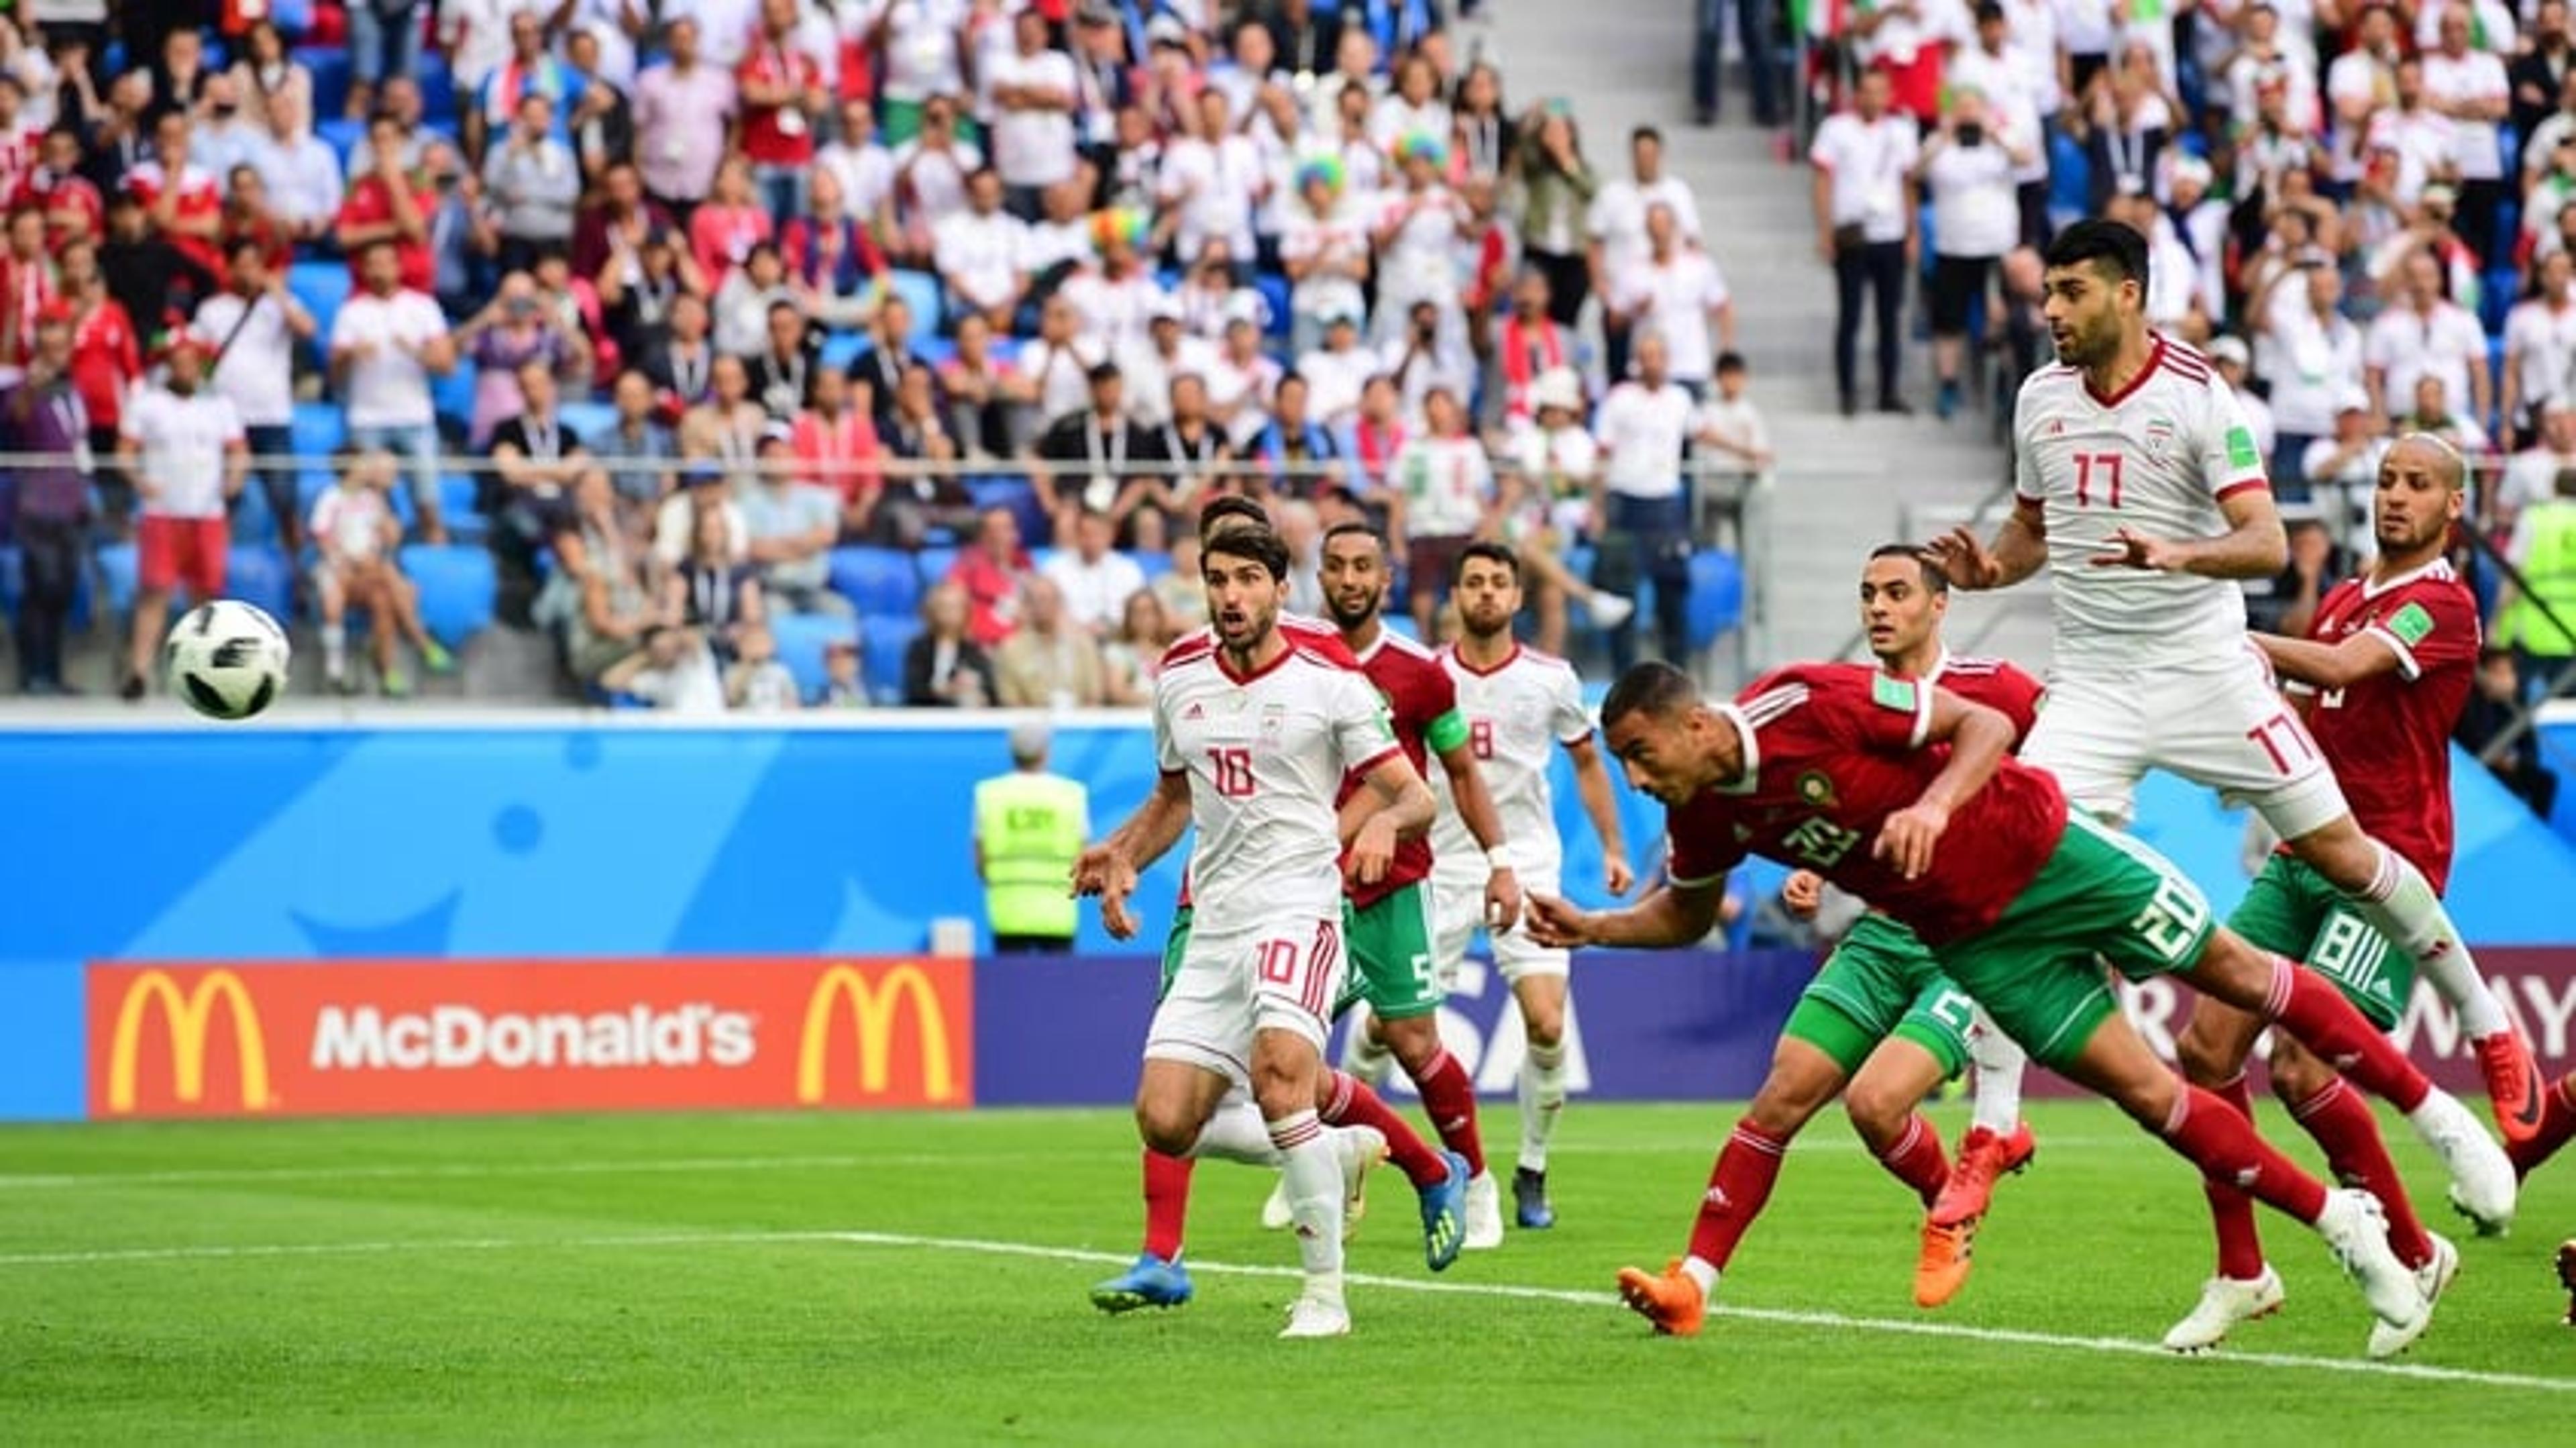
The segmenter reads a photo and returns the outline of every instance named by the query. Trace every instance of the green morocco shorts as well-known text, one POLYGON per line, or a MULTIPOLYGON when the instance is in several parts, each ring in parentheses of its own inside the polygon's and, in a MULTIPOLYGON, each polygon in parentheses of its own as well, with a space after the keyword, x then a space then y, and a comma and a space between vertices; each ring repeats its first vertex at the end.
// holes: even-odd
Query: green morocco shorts
POLYGON ((2290 856, 2275 854, 2250 884, 2243 899, 2228 920, 2229 927, 2257 947, 2307 964, 2337 987, 2382 1032, 2394 1029, 2413 990, 2417 966, 2411 957, 2393 949, 2336 888, 2310 866, 2290 856))
POLYGON ((1442 999, 1433 964, 1430 884, 1423 881, 1405 885, 1370 905, 1355 910, 1345 907, 1345 942, 1352 967, 1334 1014, 1338 1014, 1356 1001, 1366 1001, 1372 1014, 1383 1020, 1400 1020, 1428 1015, 1437 1009, 1442 999))
POLYGON ((1783 1027, 1783 1034, 1813 1045, 1834 1060, 1846 1076, 1854 1075, 1878 1044, 1893 1035, 1915 1042, 1933 1055, 1947 1077, 1960 1073, 1968 1059, 1967 1033, 1973 1016, 1973 1002, 1943 975, 1934 956, 1903 924, 1873 911, 1862 916, 1836 947, 1803 994, 1783 1027))
POLYGON ((2201 892, 2166 859, 2073 810, 2059 844, 2031 882, 1991 928, 1934 949, 1934 956, 1950 979, 1984 1005, 1992 1018, 2036 1059, 2054 1068, 2074 1059, 2118 1004, 2097 955, 2132 981, 2184 970, 2196 964, 2215 927, 2209 905, 2201 892))

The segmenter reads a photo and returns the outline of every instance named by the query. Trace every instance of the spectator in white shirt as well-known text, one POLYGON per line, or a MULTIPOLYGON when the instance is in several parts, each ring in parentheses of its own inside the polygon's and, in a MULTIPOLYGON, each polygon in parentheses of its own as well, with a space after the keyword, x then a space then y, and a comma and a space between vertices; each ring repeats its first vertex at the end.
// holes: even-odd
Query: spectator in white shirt
POLYGON ((874 53, 885 58, 881 93, 885 102, 884 122, 888 142, 900 145, 926 127, 933 99, 961 96, 967 90, 960 36, 971 7, 963 0, 895 0, 881 8, 844 6, 877 16, 874 53))
POLYGON ((852 99, 840 105, 838 134, 817 151, 815 167, 833 172, 841 184, 844 213, 867 226, 871 238, 883 248, 897 235, 895 206, 895 164, 891 153, 877 141, 873 105, 865 99, 852 99))
POLYGON ((1311 416, 1328 429, 1340 430, 1355 419, 1366 382, 1377 372, 1378 355, 1359 345, 1359 321, 1355 310, 1335 310, 1323 318, 1323 346, 1299 356, 1295 369, 1307 382, 1311 416))
POLYGON ((2257 357, 2262 358, 2279 437, 2273 458, 2272 483, 2276 496, 2295 502, 2308 496, 2305 460, 2311 445, 2335 430, 2335 414, 2345 393, 2362 391, 2364 343, 2360 328, 2341 311, 2342 277, 2330 257, 2319 255, 2273 271, 2250 295, 2246 313, 2258 330, 2257 357))
POLYGON ((968 178, 985 166, 984 152, 956 135, 956 102, 946 95, 933 96, 921 106, 919 133, 896 146, 893 154, 898 215, 902 231, 895 251, 913 263, 933 263, 937 227, 950 216, 966 210, 968 203, 968 178))
POLYGON ((1004 184, 998 172, 987 168, 977 171, 968 182, 968 208, 945 219, 935 230, 934 258, 947 293, 951 319, 970 311, 984 316, 997 333, 1010 334, 1029 279, 1022 267, 1026 226, 1003 208, 1004 184))
POLYGON ((1252 218, 1269 185, 1260 153, 1251 141, 1233 128, 1224 92, 1211 88, 1200 93, 1193 109, 1195 133, 1171 141, 1165 153, 1159 175, 1159 195, 1165 209, 1157 234, 1170 239, 1180 257, 1199 257, 1211 238, 1225 242, 1229 255, 1247 264, 1239 280, 1248 281, 1248 262, 1255 252, 1252 218))
POLYGON ((1674 212, 1660 201, 1648 209, 1648 251, 1615 279, 1609 297, 1610 308, 1624 326, 1651 328, 1666 341, 1667 369, 1673 380, 1699 400, 1706 397, 1717 351, 1734 348, 1735 318, 1730 289, 1706 251, 1681 244, 1674 212))
POLYGON ((2334 431, 2307 444, 2300 466, 2310 496, 2328 503, 2341 514, 2336 532, 2348 532, 2356 511, 2366 517, 2370 492, 2375 486, 2379 463, 2390 442, 2366 391, 2357 385, 2346 388, 2334 401, 2334 431))
POLYGON ((246 149, 245 160, 258 174, 267 191, 272 210, 299 242, 317 238, 333 227, 345 195, 345 177, 334 149, 311 132, 307 117, 291 94, 282 94, 271 99, 269 134, 246 149))
POLYGON ((1060 294, 1049 298, 1040 309, 1038 337, 1021 344, 1013 361, 1011 374, 1003 383, 1004 396, 1026 412, 1015 432, 1024 439, 1035 437, 1060 418, 1079 411, 1089 402, 1089 371, 1106 357, 1100 345, 1077 334, 1078 318, 1071 300, 1060 294))
POLYGON ((2428 105, 2422 63, 2409 57, 2394 66, 2395 106, 2374 115, 2365 142, 2365 151, 2386 150, 2396 157, 2396 175, 2392 190, 2395 200, 2403 206, 2414 206, 2426 185, 2456 176, 2455 123, 2428 105))
POLYGON ((1915 170, 1916 184, 1929 194, 1933 210, 1934 261, 1929 298, 1939 416, 1947 420, 1961 404, 1961 379, 1970 318, 1980 298, 1990 297, 1997 265, 2019 239, 2020 223, 2015 175, 2032 154, 2028 145, 1988 128, 1986 99, 1974 90, 1955 91, 1938 129, 1923 147, 1915 170))
POLYGON ((1392 467, 1392 532, 1405 558, 1411 610, 1419 639, 1436 639, 1435 616, 1466 545, 1496 529, 1500 499, 1484 444, 1470 432, 1464 401, 1446 388, 1433 388, 1424 400, 1426 430, 1409 441, 1397 454, 1392 467))
POLYGON ((998 114, 992 128, 992 158, 1004 184, 1006 208, 1025 222, 1041 216, 1043 191, 1072 178, 1077 162, 1073 116, 1076 82, 1073 64, 1063 52, 1048 48, 1046 18, 1033 6, 1020 12, 1013 22, 1014 53, 995 62, 985 80, 998 114))
POLYGON ((183 333, 170 350, 166 387, 144 387, 127 404, 120 422, 118 454, 129 476, 135 478, 142 508, 137 533, 137 580, 127 672, 120 693, 129 701, 139 701, 163 640, 172 590, 184 582, 199 601, 223 597, 228 547, 227 504, 241 486, 247 453, 243 431, 230 402, 203 385, 208 348, 183 333))
POLYGON ((1984 99, 1988 134, 2022 156, 2014 169, 2019 244, 2042 246, 2050 233, 2047 214, 2049 170, 2043 116, 2056 110, 2054 47, 2041 50, 2036 59, 2025 38, 2014 35, 2012 15, 1999 0, 1980 0, 1975 11, 1975 44, 1963 46, 1947 65, 1944 80, 1954 93, 1974 92, 1984 99))
POLYGON ((1084 509, 1076 525, 1073 548, 1060 550, 1041 567, 1041 574, 1055 583, 1061 595, 1067 621, 1104 641, 1120 629, 1127 600, 1147 587, 1141 568, 1132 558, 1114 549, 1116 524, 1105 512, 1084 509))
POLYGON ((2371 324, 2365 344, 2366 383, 2376 412, 2389 415, 2414 397, 2416 380, 2429 374, 2445 383, 2446 397, 2468 398, 2476 415, 2487 416, 2493 397, 2486 338, 2475 316, 2442 295, 2442 266, 2436 257, 2421 250, 2408 258, 2402 272, 2403 295, 2371 324))
POLYGON ((444 316, 432 297, 400 287, 398 259, 392 242, 379 241, 367 247, 361 258, 362 288, 347 299, 335 318, 329 345, 330 371, 346 410, 349 445, 360 451, 383 449, 405 458, 410 465, 415 510, 425 542, 444 544, 447 539, 440 508, 437 459, 438 441, 429 377, 450 373, 456 364, 456 350, 444 316))
POLYGON ((1377 100, 1370 120, 1370 133, 1380 149, 1394 156, 1403 138, 1411 134, 1426 134, 1446 138, 1453 132, 1451 109, 1440 96, 1438 73, 1429 59, 1417 52, 1405 55, 1395 67, 1391 92, 1377 100))
POLYGON ((2451 158, 2458 178, 2457 230, 2481 261, 2493 254, 2498 210, 2509 197, 2504 178, 2501 127, 2511 108, 2511 86, 2502 60, 2491 50, 2470 50, 2471 6, 2454 1, 2438 19, 2439 45, 2422 60, 2422 87, 2425 106, 2453 122, 2451 158))
POLYGON ((1837 285, 1835 364, 1842 409, 1846 417, 1858 411, 1857 347, 1864 289, 1874 296, 1879 411, 1893 413, 1910 412, 1897 391, 1906 272, 1918 248, 1913 178, 1918 147, 1912 121, 1889 110, 1890 82, 1884 72, 1872 70, 1859 77, 1852 109, 1826 118, 1808 150, 1814 170, 1813 197, 1819 252, 1833 267, 1837 285))
MULTIPOLYGON (((1685 182, 1662 172, 1662 136, 1653 126, 1638 126, 1630 138, 1632 176, 1603 183, 1591 198, 1585 220, 1590 291, 1606 296, 1614 283, 1646 249, 1646 218, 1649 207, 1659 202, 1671 208, 1681 236, 1696 246, 1703 236, 1695 198, 1685 182)), ((1628 330, 1622 326, 1605 328, 1605 366, 1613 379, 1627 375, 1628 330)))
POLYGON ((252 455, 269 460, 260 465, 260 481, 280 530, 280 544, 291 557, 299 546, 297 469, 279 460, 292 452, 293 354, 298 341, 314 336, 317 322, 286 287, 284 274, 268 271, 264 243, 245 236, 229 247, 227 288, 201 302, 188 330, 213 355, 212 391, 231 402, 252 455))
POLYGON ((1280 241, 1280 265, 1291 283, 1291 352, 1302 356, 1322 341, 1327 316, 1342 312, 1360 316, 1365 310, 1364 286, 1370 274, 1372 262, 1367 225, 1345 201, 1345 171, 1338 158, 1324 156, 1307 158, 1295 170, 1296 199, 1280 241))
POLYGON ((1428 301, 1439 309, 1443 331, 1464 332, 1458 261, 1458 243, 1471 235, 1472 214, 1466 202, 1439 179, 1447 155, 1443 140, 1417 134, 1403 141, 1400 157, 1405 189, 1382 207, 1372 237, 1377 253, 1376 340, 1383 344, 1397 341, 1409 326, 1412 305, 1428 301))
POLYGON ((2537 262, 2530 287, 2507 316, 2504 331, 2505 350, 2500 414, 2507 448, 2526 440, 2536 426, 2540 405, 2552 399, 2576 401, 2576 294, 2576 261, 2562 248, 2537 262))
POLYGON ((1400 398, 1400 415, 1407 429, 1418 433, 1427 425, 1427 401, 1432 392, 1444 390, 1460 400, 1471 395, 1475 373, 1474 357, 1463 341, 1444 334, 1439 310, 1431 302, 1415 302, 1409 310, 1409 326, 1403 337, 1381 349, 1378 372, 1394 381, 1400 398))
POLYGON ((1138 427, 1157 428, 1171 420, 1171 385, 1182 376, 1205 378, 1215 359, 1213 351, 1205 341, 1189 335, 1182 326, 1178 305, 1168 296, 1157 294, 1149 308, 1149 323, 1145 336, 1132 338, 1111 355, 1125 379, 1127 412, 1138 427))
POLYGON ((1563 549, 1591 532, 1600 475, 1600 450, 1583 423, 1584 393, 1580 377, 1572 368, 1560 366, 1542 373, 1530 387, 1531 420, 1512 434, 1504 463, 1509 480, 1504 529, 1533 585, 1529 594, 1538 619, 1535 643, 1540 651, 1563 656, 1567 631, 1569 599, 1582 599, 1597 627, 1615 628, 1633 612, 1633 601, 1603 591, 1574 576, 1560 556, 1563 549))
POLYGON ((738 110, 738 95, 730 66, 701 51, 700 27, 693 18, 670 19, 665 35, 668 62, 648 68, 637 79, 633 108, 636 153, 648 195, 680 216, 708 196, 726 149, 726 138, 738 110))
MULTIPOLYGON (((1663 339, 1649 331, 1634 343, 1633 376, 1610 390, 1595 421, 1595 436, 1605 456, 1601 535, 1592 584, 1625 597, 1633 597, 1639 579, 1651 579, 1656 594, 1656 623, 1663 656, 1674 663, 1687 662, 1691 537, 1682 477, 1684 450, 1692 434, 1695 406, 1689 394, 1668 379, 1663 339)), ((1613 668, 1622 672, 1636 661, 1636 622, 1632 619, 1609 631, 1613 668)))

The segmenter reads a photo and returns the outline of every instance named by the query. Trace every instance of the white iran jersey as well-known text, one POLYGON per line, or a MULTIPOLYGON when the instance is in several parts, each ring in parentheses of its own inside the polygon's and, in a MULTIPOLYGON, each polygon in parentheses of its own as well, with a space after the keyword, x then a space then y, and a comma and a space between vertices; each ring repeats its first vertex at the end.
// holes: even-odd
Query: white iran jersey
POLYGON ((1227 672, 1219 648, 1175 657, 1156 679, 1153 712, 1158 761, 1163 772, 1188 774, 1197 837, 1188 870, 1196 929, 1220 934, 1290 917, 1337 917, 1342 891, 1335 801, 1344 775, 1371 767, 1400 750, 1382 701, 1364 676, 1292 644, 1272 665, 1241 681, 1227 672))
POLYGON ((2097 567, 2090 561, 2121 526, 2153 538, 2183 540, 2213 538, 2229 531, 2219 500, 2268 485, 2254 430, 2240 402, 2201 354, 2158 335, 2142 372, 2116 398, 2097 398, 2079 370, 2061 363, 2044 368, 2024 382, 2016 406, 2016 490, 2020 500, 2043 504, 2056 626, 2056 658, 2061 666, 2130 668, 2234 656, 2246 629, 2244 596, 2237 582, 2180 573, 2097 567))
MULTIPOLYGON (((1516 871, 1525 882, 1554 877, 1561 866, 1562 848, 1555 820, 1549 771, 1556 750, 1589 737, 1593 728, 1574 667, 1559 658, 1518 647, 1496 669, 1480 671, 1462 661, 1452 646, 1439 651, 1438 659, 1455 682, 1459 714, 1469 723, 1469 749, 1500 819, 1516 871)), ((1433 786, 1441 805, 1433 831, 1433 859, 1455 876, 1482 879, 1486 873, 1481 850, 1456 808, 1444 771, 1433 771, 1433 786)))

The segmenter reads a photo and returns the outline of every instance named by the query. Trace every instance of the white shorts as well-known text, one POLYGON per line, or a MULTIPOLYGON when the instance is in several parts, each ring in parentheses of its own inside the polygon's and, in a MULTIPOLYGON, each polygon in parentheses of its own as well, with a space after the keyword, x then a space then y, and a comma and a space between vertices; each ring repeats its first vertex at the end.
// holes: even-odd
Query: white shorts
POLYGON ((2297 839, 2349 812, 2338 785, 2297 713, 2274 689, 2270 672, 2251 646, 2198 670, 2092 671, 2052 676, 2044 706, 2019 755, 2023 762, 2052 772, 2073 805, 2115 826, 2126 827, 2133 817, 2135 786, 2149 769, 2160 769, 2216 791, 2229 807, 2252 806, 2283 839, 2297 839))
MULTIPOLYGON (((1444 991, 1451 989, 1457 966, 1464 960, 1477 930, 1483 925, 1485 875, 1479 871, 1435 873, 1431 884, 1434 908, 1434 960, 1444 991)), ((1489 934, 1490 956, 1507 981, 1543 976, 1565 977, 1571 973, 1569 952, 1536 945, 1523 927, 1489 934)), ((1560 895, 1559 870, 1553 866, 1516 873, 1525 895, 1532 892, 1560 895)))
POLYGON ((1254 1036, 1262 1030, 1289 1030, 1307 1039, 1321 1053, 1347 966, 1339 913, 1328 916, 1285 916, 1261 929, 1212 932, 1195 922, 1182 959, 1154 1016, 1143 1053, 1147 1059, 1177 1060, 1223 1076, 1248 1089, 1254 1036))

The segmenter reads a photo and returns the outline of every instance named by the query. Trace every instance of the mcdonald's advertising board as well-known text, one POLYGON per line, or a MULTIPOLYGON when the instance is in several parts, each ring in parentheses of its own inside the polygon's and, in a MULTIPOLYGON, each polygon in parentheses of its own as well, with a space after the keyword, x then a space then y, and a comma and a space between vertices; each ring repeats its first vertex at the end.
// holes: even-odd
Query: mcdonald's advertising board
POLYGON ((93 964, 86 972, 87 1105, 91 1119, 763 1108, 935 1108, 971 1106, 975 1096, 972 963, 941 958, 690 959, 652 961, 374 962, 344 964, 93 964))

